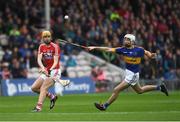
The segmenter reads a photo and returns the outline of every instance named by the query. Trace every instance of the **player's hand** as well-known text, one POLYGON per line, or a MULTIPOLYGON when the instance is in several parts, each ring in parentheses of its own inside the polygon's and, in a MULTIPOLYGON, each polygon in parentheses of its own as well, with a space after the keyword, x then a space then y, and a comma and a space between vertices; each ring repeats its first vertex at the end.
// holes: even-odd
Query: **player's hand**
POLYGON ((49 73, 47 69, 46 68, 42 68, 38 71, 41 73, 46 74, 44 75, 49 76, 49 73))
POLYGON ((116 49, 113 48, 108 48, 104 51, 110 52, 114 52, 112 51, 116 49))
POLYGON ((155 53, 151 53, 151 58, 153 59, 157 57, 157 54, 155 53))
POLYGON ((89 46, 86 48, 90 51, 95 49, 97 47, 93 46, 89 46))

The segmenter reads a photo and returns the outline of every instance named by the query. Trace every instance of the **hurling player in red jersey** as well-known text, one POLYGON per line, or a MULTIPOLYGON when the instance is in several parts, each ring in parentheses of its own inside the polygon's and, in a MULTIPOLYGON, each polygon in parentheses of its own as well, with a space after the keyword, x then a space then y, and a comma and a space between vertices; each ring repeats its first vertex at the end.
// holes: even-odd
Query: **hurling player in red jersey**
POLYGON ((42 34, 42 44, 40 44, 38 51, 38 56, 37 61, 40 67, 40 72, 41 74, 37 80, 33 83, 32 88, 31 88, 33 92, 39 93, 39 97, 38 102, 36 106, 33 110, 34 112, 38 112, 42 110, 43 101, 45 100, 46 96, 49 98, 50 98, 50 108, 51 110, 54 106, 57 99, 57 96, 49 92, 48 91, 49 88, 54 85, 55 82, 59 82, 64 86, 69 84, 69 80, 60 80, 61 75, 60 64, 60 47, 56 44, 50 41, 52 40, 51 33, 48 31, 43 31, 42 34), (66 82, 65 83, 65 84, 62 83, 66 82))

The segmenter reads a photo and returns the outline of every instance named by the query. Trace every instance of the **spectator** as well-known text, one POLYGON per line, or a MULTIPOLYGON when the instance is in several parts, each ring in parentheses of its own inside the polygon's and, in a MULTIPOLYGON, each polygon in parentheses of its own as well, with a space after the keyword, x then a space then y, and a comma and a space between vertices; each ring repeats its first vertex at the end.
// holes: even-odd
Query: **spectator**
POLYGON ((19 51, 18 47, 14 47, 13 50, 12 54, 12 58, 15 58, 20 59, 22 55, 21 54, 19 51))
POLYGON ((26 78, 27 76, 27 74, 26 69, 23 69, 20 64, 20 63, 17 58, 14 58, 12 61, 12 66, 11 70, 13 78, 26 78))
POLYGON ((10 79, 12 77, 9 69, 9 64, 6 62, 5 61, 2 65, 2 80, 10 79))
POLYGON ((154 71, 152 67, 149 67, 150 63, 149 65, 149 61, 146 60, 144 64, 144 65, 141 70, 143 71, 141 71, 142 77, 142 78, 147 79, 151 79, 155 78, 154 73, 154 71))
MULTIPOLYGON (((51 14, 52 16, 50 22, 54 38, 70 39, 80 44, 114 47, 120 46, 122 43, 122 37, 127 33, 132 33, 136 35, 137 39, 137 43, 149 50, 154 52, 158 49, 158 54, 160 57, 153 63, 149 62, 148 67, 160 67, 154 76, 161 77, 166 73, 179 69, 179 53, 174 51, 179 49, 180 41, 180 21, 179 10, 180 2, 177 0, 173 1, 161 0, 142 1, 136 0, 137 1, 127 0, 116 0, 114 1, 110 0, 88 1, 73 1, 75 0, 59 1, 53 0, 50 1, 51 7, 51 14), (68 13, 70 18, 68 21, 64 21, 63 16, 68 13), (174 56, 168 56, 169 52, 174 54, 174 56)), ((4 44, 2 44, 3 57, 2 61, 7 61, 9 64, 15 56, 19 62, 26 59, 24 50, 29 50, 32 55, 33 50, 37 50, 37 46, 40 40, 39 36, 35 34, 45 27, 44 15, 44 2, 31 0, 25 1, 14 0, 12 1, 0 1, 0 9, 1 13, 0 18, 0 34, 2 38, 6 40, 4 44), (20 47, 25 44, 28 48, 20 47)), ((71 55, 72 51, 77 49, 69 45, 65 45, 65 54, 71 55)), ((102 57, 102 53, 93 53, 101 57, 102 57)), ((113 61, 112 63, 119 65, 119 62, 113 61)), ((119 61, 119 57, 115 57, 115 60, 119 61)), ((38 64, 32 61, 34 66, 38 64)))
POLYGON ((0 61, 3 59, 4 51, 3 52, 2 47, 0 47, 0 61))
POLYGON ((173 62, 175 62, 173 58, 173 54, 167 50, 166 51, 165 57, 166 57, 164 60, 164 68, 165 72, 168 72, 172 70, 170 69, 175 69, 175 63, 173 62))
POLYGON ((179 69, 180 69, 180 49, 177 49, 176 52, 176 62, 175 60, 176 64, 176 68, 179 69))
POLYGON ((70 55, 66 63, 66 67, 73 67, 77 66, 77 64, 76 59, 72 56, 74 55, 70 55))
POLYGON ((96 91, 97 92, 103 92, 108 90, 108 79, 107 81, 104 71, 98 66, 96 66, 92 69, 91 74, 93 81, 95 81, 96 91))
POLYGON ((5 48, 4 55, 3 54, 3 59, 1 59, 5 62, 8 61, 6 62, 11 62, 12 56, 12 50, 11 50, 7 48, 5 48))
POLYGON ((24 44, 19 50, 19 52, 23 58, 25 58, 28 52, 29 53, 30 52, 30 48, 28 44, 29 43, 24 43, 24 44))
POLYGON ((37 62, 37 58, 36 58, 38 54, 38 51, 37 50, 33 50, 32 54, 29 54, 31 52, 28 52, 29 56, 30 56, 30 63, 29 61, 30 65, 30 68, 37 67, 39 67, 37 63, 35 62, 37 62))

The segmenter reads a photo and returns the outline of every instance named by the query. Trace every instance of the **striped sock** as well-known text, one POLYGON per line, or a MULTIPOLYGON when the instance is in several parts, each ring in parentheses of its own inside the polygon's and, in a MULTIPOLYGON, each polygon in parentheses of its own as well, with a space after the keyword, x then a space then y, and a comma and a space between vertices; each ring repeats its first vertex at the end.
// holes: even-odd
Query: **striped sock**
POLYGON ((49 98, 52 99, 54 99, 55 96, 53 96, 55 95, 49 92, 45 95, 49 98))
POLYGON ((106 102, 106 103, 103 104, 104 108, 107 108, 110 104, 106 102))
POLYGON ((157 85, 156 90, 161 90, 161 89, 160 85, 157 85))

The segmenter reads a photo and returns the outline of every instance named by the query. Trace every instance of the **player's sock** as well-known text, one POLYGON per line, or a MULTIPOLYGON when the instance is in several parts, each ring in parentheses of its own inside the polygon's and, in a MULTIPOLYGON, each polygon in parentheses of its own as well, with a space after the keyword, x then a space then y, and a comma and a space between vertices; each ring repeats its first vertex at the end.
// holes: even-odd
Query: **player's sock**
POLYGON ((54 100, 55 95, 49 92, 45 95, 52 100, 53 98, 54 100))
POLYGON ((106 102, 106 103, 103 104, 104 108, 106 109, 110 104, 106 102))
POLYGON ((157 85, 156 89, 159 90, 161 90, 161 86, 159 85, 157 85))

